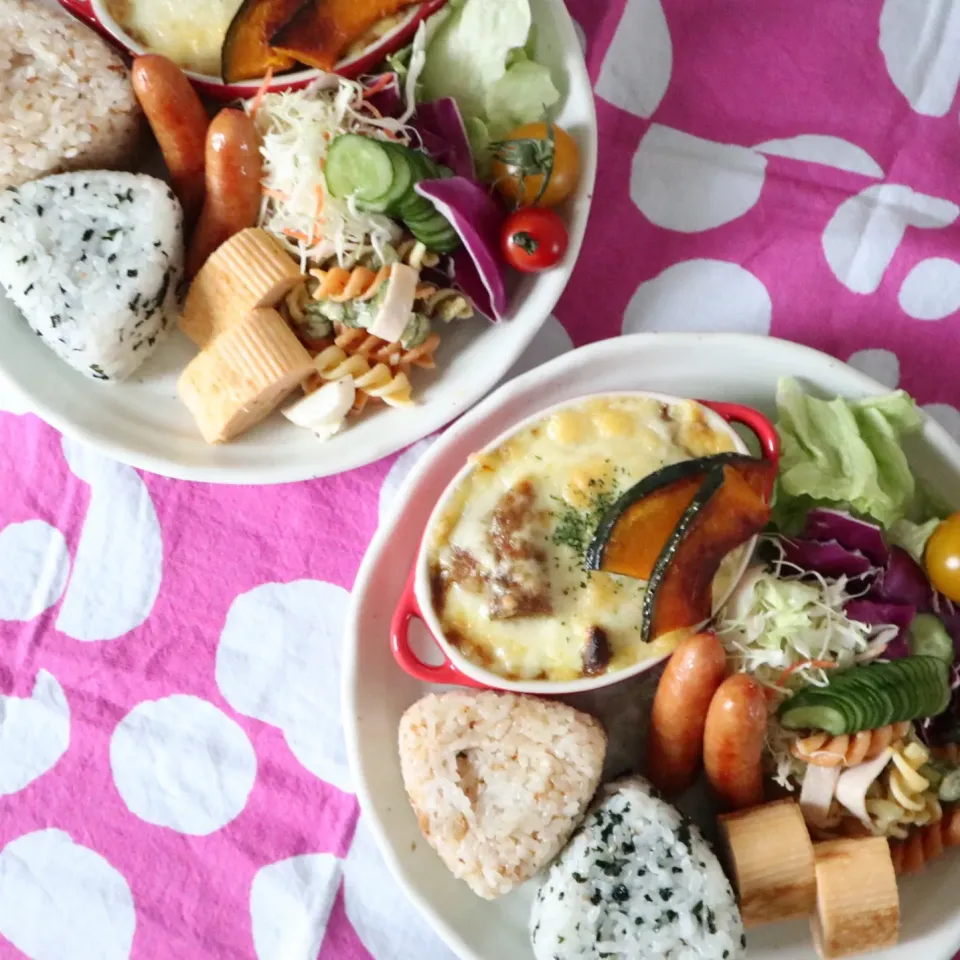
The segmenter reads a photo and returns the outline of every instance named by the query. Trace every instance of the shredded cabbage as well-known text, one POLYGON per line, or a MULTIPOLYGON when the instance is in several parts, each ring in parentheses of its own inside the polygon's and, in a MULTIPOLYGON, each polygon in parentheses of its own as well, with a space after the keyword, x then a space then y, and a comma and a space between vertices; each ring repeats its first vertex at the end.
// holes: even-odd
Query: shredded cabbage
POLYGON ((772 713, 768 720, 765 742, 766 753, 771 767, 770 774, 773 780, 786 789, 792 791, 803 781, 808 764, 794 756, 789 748, 796 739, 796 731, 786 731, 780 724, 775 713, 772 713))
POLYGON ((416 111, 418 86, 426 63, 427 27, 426 21, 420 23, 411 48, 410 58, 404 83, 404 95, 406 107, 401 119, 404 123, 409 121, 416 111))
POLYGON ((341 266, 349 268, 372 252, 384 263, 388 247, 399 242, 401 229, 387 217, 360 212, 352 200, 338 200, 328 195, 322 167, 330 142, 339 135, 348 132, 407 144, 415 134, 403 121, 381 117, 365 98, 362 83, 326 75, 304 90, 265 95, 256 110, 255 122, 262 139, 264 193, 259 224, 279 239, 300 258, 304 270, 309 259, 320 263, 335 257, 341 266))
POLYGON ((827 685, 826 670, 806 663, 810 661, 831 662, 842 668, 875 658, 883 652, 877 638, 885 642, 889 632, 878 635, 875 627, 851 620, 844 614, 844 606, 854 595, 849 592, 847 579, 828 580, 815 574, 816 582, 801 580, 799 575, 785 575, 782 569, 771 571, 755 566, 743 579, 722 612, 717 634, 743 671, 752 674, 767 687, 784 695, 802 684, 827 685), (787 681, 779 682, 783 672, 793 668, 787 681))
MULTIPOLYGON (((802 684, 827 685, 827 669, 812 665, 809 661, 834 663, 841 669, 879 657, 895 632, 850 620, 844 613, 845 604, 853 598, 846 579, 829 580, 815 573, 793 574, 784 571, 790 565, 780 560, 771 571, 759 566, 749 569, 720 614, 716 632, 740 671, 749 673, 778 696, 785 696, 802 684), (785 680, 784 671, 793 670, 785 680)), ((790 737, 779 725, 773 712, 767 730, 766 746, 774 768, 773 779, 790 790, 801 779, 804 765, 793 758, 789 751, 790 737)))

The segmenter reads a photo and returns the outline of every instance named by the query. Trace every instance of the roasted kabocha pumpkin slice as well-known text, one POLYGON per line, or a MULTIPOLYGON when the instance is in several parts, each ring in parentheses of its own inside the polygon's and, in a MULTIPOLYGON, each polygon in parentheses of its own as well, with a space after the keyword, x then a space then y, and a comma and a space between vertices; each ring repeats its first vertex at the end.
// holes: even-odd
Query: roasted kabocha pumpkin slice
POLYGON ((271 45, 277 50, 299 61, 329 72, 333 71, 344 53, 381 21, 417 4, 421 0, 305 0, 295 14, 271 37, 271 45))
POLYGON ((711 468, 726 465, 737 472, 758 495, 768 499, 776 469, 772 462, 737 453, 726 453, 669 465, 641 480, 617 499, 603 517, 586 552, 585 568, 630 576, 636 579, 649 580, 659 557, 681 518, 693 502, 711 468))
POLYGON ((271 69, 275 72, 286 71, 295 65, 296 59, 273 48, 270 44, 270 37, 297 12, 303 0, 243 0, 228 28, 221 53, 221 68, 224 80, 228 82, 235 82, 263 77, 271 69))
POLYGON ((770 508, 764 496, 734 464, 715 464, 710 470, 656 561, 644 601, 643 641, 649 641, 678 630, 696 627, 710 619, 713 613, 712 590, 714 580, 724 558, 762 530, 769 520, 770 508))

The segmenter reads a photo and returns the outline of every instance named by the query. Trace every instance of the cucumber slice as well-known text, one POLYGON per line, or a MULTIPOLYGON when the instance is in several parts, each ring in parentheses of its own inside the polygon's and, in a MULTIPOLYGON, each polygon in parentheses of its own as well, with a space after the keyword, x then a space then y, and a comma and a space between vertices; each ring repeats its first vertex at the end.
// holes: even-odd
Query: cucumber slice
POLYGON ((397 209, 398 216, 407 223, 425 220, 435 214, 436 210, 431 201, 413 191, 400 203, 397 209))
POLYGON ((825 687, 807 687, 782 704, 779 713, 781 724, 788 729, 820 729, 836 736, 872 729, 894 723, 935 716, 947 709, 950 699, 948 666, 941 658, 919 655, 888 663, 876 663, 831 674, 825 687))
POLYGON ((460 241, 459 236, 444 216, 437 211, 431 203, 429 213, 423 217, 406 218, 405 223, 413 235, 430 249, 445 253, 456 248, 460 241))
POLYGON ((924 716, 936 716, 946 711, 950 704, 952 698, 950 670, 952 666, 939 658, 930 656, 916 656, 909 659, 917 662, 922 668, 926 676, 926 681, 931 691, 931 697, 942 688, 942 696, 939 702, 932 700, 928 707, 932 706, 928 713, 921 714, 924 716))
POLYGON ((441 234, 436 234, 428 236, 411 231, 416 239, 420 241, 431 252, 442 254, 446 254, 454 252, 460 245, 460 237, 453 231, 441 234))
POLYGON ((847 725, 858 729, 872 729, 876 727, 875 718, 891 712, 896 712, 885 692, 870 685, 859 682, 859 678, 853 677, 851 681, 851 689, 855 690, 857 696, 852 696, 844 703, 847 725))
POLYGON ((414 185, 417 179, 417 172, 411 161, 412 152, 395 144, 383 144, 390 157, 393 168, 393 181, 389 189, 384 194, 372 201, 371 212, 380 212, 392 215, 398 212, 400 206, 410 196, 417 196, 414 191, 414 185), (380 209, 372 210, 373 203, 380 209))
POLYGON ((433 251, 445 253, 454 251, 460 243, 459 236, 445 217, 437 211, 431 202, 415 192, 415 185, 422 180, 441 178, 451 172, 436 164, 424 153, 396 143, 375 140, 356 134, 344 134, 333 140, 328 151, 325 172, 327 186, 332 196, 339 199, 353 197, 358 208, 367 212, 384 214, 402 220, 417 239, 433 251))
POLYGON ((806 729, 824 730, 832 734, 834 730, 845 729, 849 724, 848 718, 842 708, 840 703, 831 704, 807 704, 795 707, 791 712, 781 715, 781 722, 789 729, 801 730, 806 729))
POLYGON ((406 221, 409 226, 427 230, 436 230, 450 226, 446 218, 438 212, 432 202, 418 195, 418 199, 422 199, 429 205, 429 209, 425 206, 420 208, 423 212, 419 215, 415 215, 408 217, 406 221))
POLYGON ((425 243, 428 239, 441 238, 455 232, 443 217, 439 218, 428 218, 424 220, 415 220, 407 221, 407 225, 411 232, 425 243))
POLYGON ((457 250, 461 245, 461 238, 455 231, 451 231, 450 233, 444 236, 436 238, 427 245, 432 252, 443 254, 450 254, 457 250))
POLYGON ((849 678, 850 688, 858 693, 858 701, 862 706, 859 722, 860 729, 874 729, 883 725, 882 718, 889 715, 900 715, 911 712, 913 708, 909 696, 905 694, 903 682, 891 682, 891 678, 883 674, 876 675, 869 673, 865 675, 858 671, 849 678))
POLYGON ((450 253, 460 245, 460 237, 452 227, 444 220, 443 225, 431 223, 428 227, 420 224, 407 223, 408 227, 415 238, 425 245, 429 250, 440 253, 450 253))
POLYGON ((343 134, 332 141, 328 150, 325 169, 327 187, 333 197, 343 199, 353 195, 359 205, 367 205, 390 193, 394 183, 395 169, 391 153, 382 142, 355 134, 343 134))
POLYGON ((954 649, 952 640, 940 619, 933 614, 925 613, 915 616, 909 630, 909 645, 911 654, 922 656, 932 656, 943 660, 949 664, 954 663, 954 649))
POLYGON ((419 150, 411 149, 411 164, 417 171, 417 181, 423 180, 436 179, 439 175, 438 168, 435 162, 425 153, 419 150))

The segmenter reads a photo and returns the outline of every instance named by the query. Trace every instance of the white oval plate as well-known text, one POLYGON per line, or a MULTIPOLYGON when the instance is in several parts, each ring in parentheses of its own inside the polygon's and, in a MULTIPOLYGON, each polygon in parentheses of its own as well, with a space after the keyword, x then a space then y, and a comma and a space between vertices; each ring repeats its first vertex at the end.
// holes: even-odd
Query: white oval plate
POLYGON ((293 426, 278 414, 237 442, 215 448, 205 444, 176 392, 177 377, 193 354, 193 346, 177 332, 128 383, 107 386, 88 379, 63 363, 35 336, 13 305, 0 292, 0 374, 21 390, 35 413, 62 432, 95 446, 114 459, 172 478, 221 483, 265 484, 297 481, 344 472, 383 458, 444 426, 468 409, 496 385, 527 346, 552 311, 570 278, 585 232, 597 169, 597 125, 591 86, 576 32, 562 0, 533 0, 538 60, 550 67, 564 100, 555 119, 574 134, 581 148, 582 174, 576 195, 569 203, 570 246, 563 264, 546 274, 517 281, 510 291, 510 317, 496 326, 480 318, 444 327, 437 371, 418 371, 415 386, 418 405, 408 410, 377 409, 322 445, 310 432, 293 426))
MULTIPOLYGON (((397 751, 397 729, 402 712, 430 688, 407 676, 394 662, 389 647, 389 621, 415 557, 421 533, 438 496, 469 455, 517 422, 549 406, 586 393, 634 389, 749 404, 772 416, 778 377, 791 375, 824 396, 858 397, 887 392, 883 386, 825 354, 776 339, 727 335, 637 335, 609 340, 574 351, 509 383, 491 396, 438 441, 407 480, 368 551, 357 578, 345 640, 343 722, 351 765, 361 805, 389 866, 408 896, 438 933, 463 960, 533 960, 526 925, 534 884, 492 903, 476 898, 463 883, 455 882, 420 833, 403 788, 397 751)), ((869 955, 877 960, 951 960, 960 942, 960 906, 948 878, 960 876, 960 861, 948 853, 920 876, 902 882, 903 943, 897 949, 869 955)), ((564 699, 600 714, 612 736, 605 776, 614 776, 637 765, 642 754, 646 709, 657 674, 650 674, 598 692, 564 699)), ((922 436, 911 439, 907 451, 916 475, 959 507, 960 449, 940 426, 928 419, 922 436)), ((813 960, 816 956, 806 923, 769 926, 748 936, 748 960, 813 960)), ((712 820, 702 791, 693 790, 680 805, 704 820, 709 834, 712 820)))

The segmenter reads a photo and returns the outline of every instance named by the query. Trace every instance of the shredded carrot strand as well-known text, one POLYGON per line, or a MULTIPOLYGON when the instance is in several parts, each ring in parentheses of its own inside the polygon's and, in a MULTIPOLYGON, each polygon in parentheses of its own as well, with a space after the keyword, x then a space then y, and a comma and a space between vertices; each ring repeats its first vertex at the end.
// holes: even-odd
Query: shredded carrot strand
POLYGON ((324 208, 325 198, 323 188, 321 185, 317 185, 315 189, 316 197, 316 206, 315 219, 320 221, 322 212, 324 208))
POLYGON ((287 237, 301 241, 311 246, 319 242, 321 238, 316 232, 312 230, 310 236, 302 231, 290 228, 284 228, 280 231, 287 237))
POLYGON ((269 67, 264 76, 263 81, 256 93, 251 104, 250 113, 251 118, 255 118, 272 81, 274 72, 272 67, 269 67))
POLYGON ((384 90, 394 82, 393 77, 389 74, 382 74, 374 84, 364 90, 363 95, 365 99, 376 95, 384 90))
POLYGON ((266 196, 276 200, 285 201, 289 199, 288 195, 282 191, 268 188, 263 188, 262 193, 266 196))
POLYGON ((838 666, 837 662, 817 660, 801 660, 785 669, 780 675, 778 679, 778 685, 782 686, 789 677, 796 671, 804 667, 811 667, 821 669, 832 669, 838 666))

